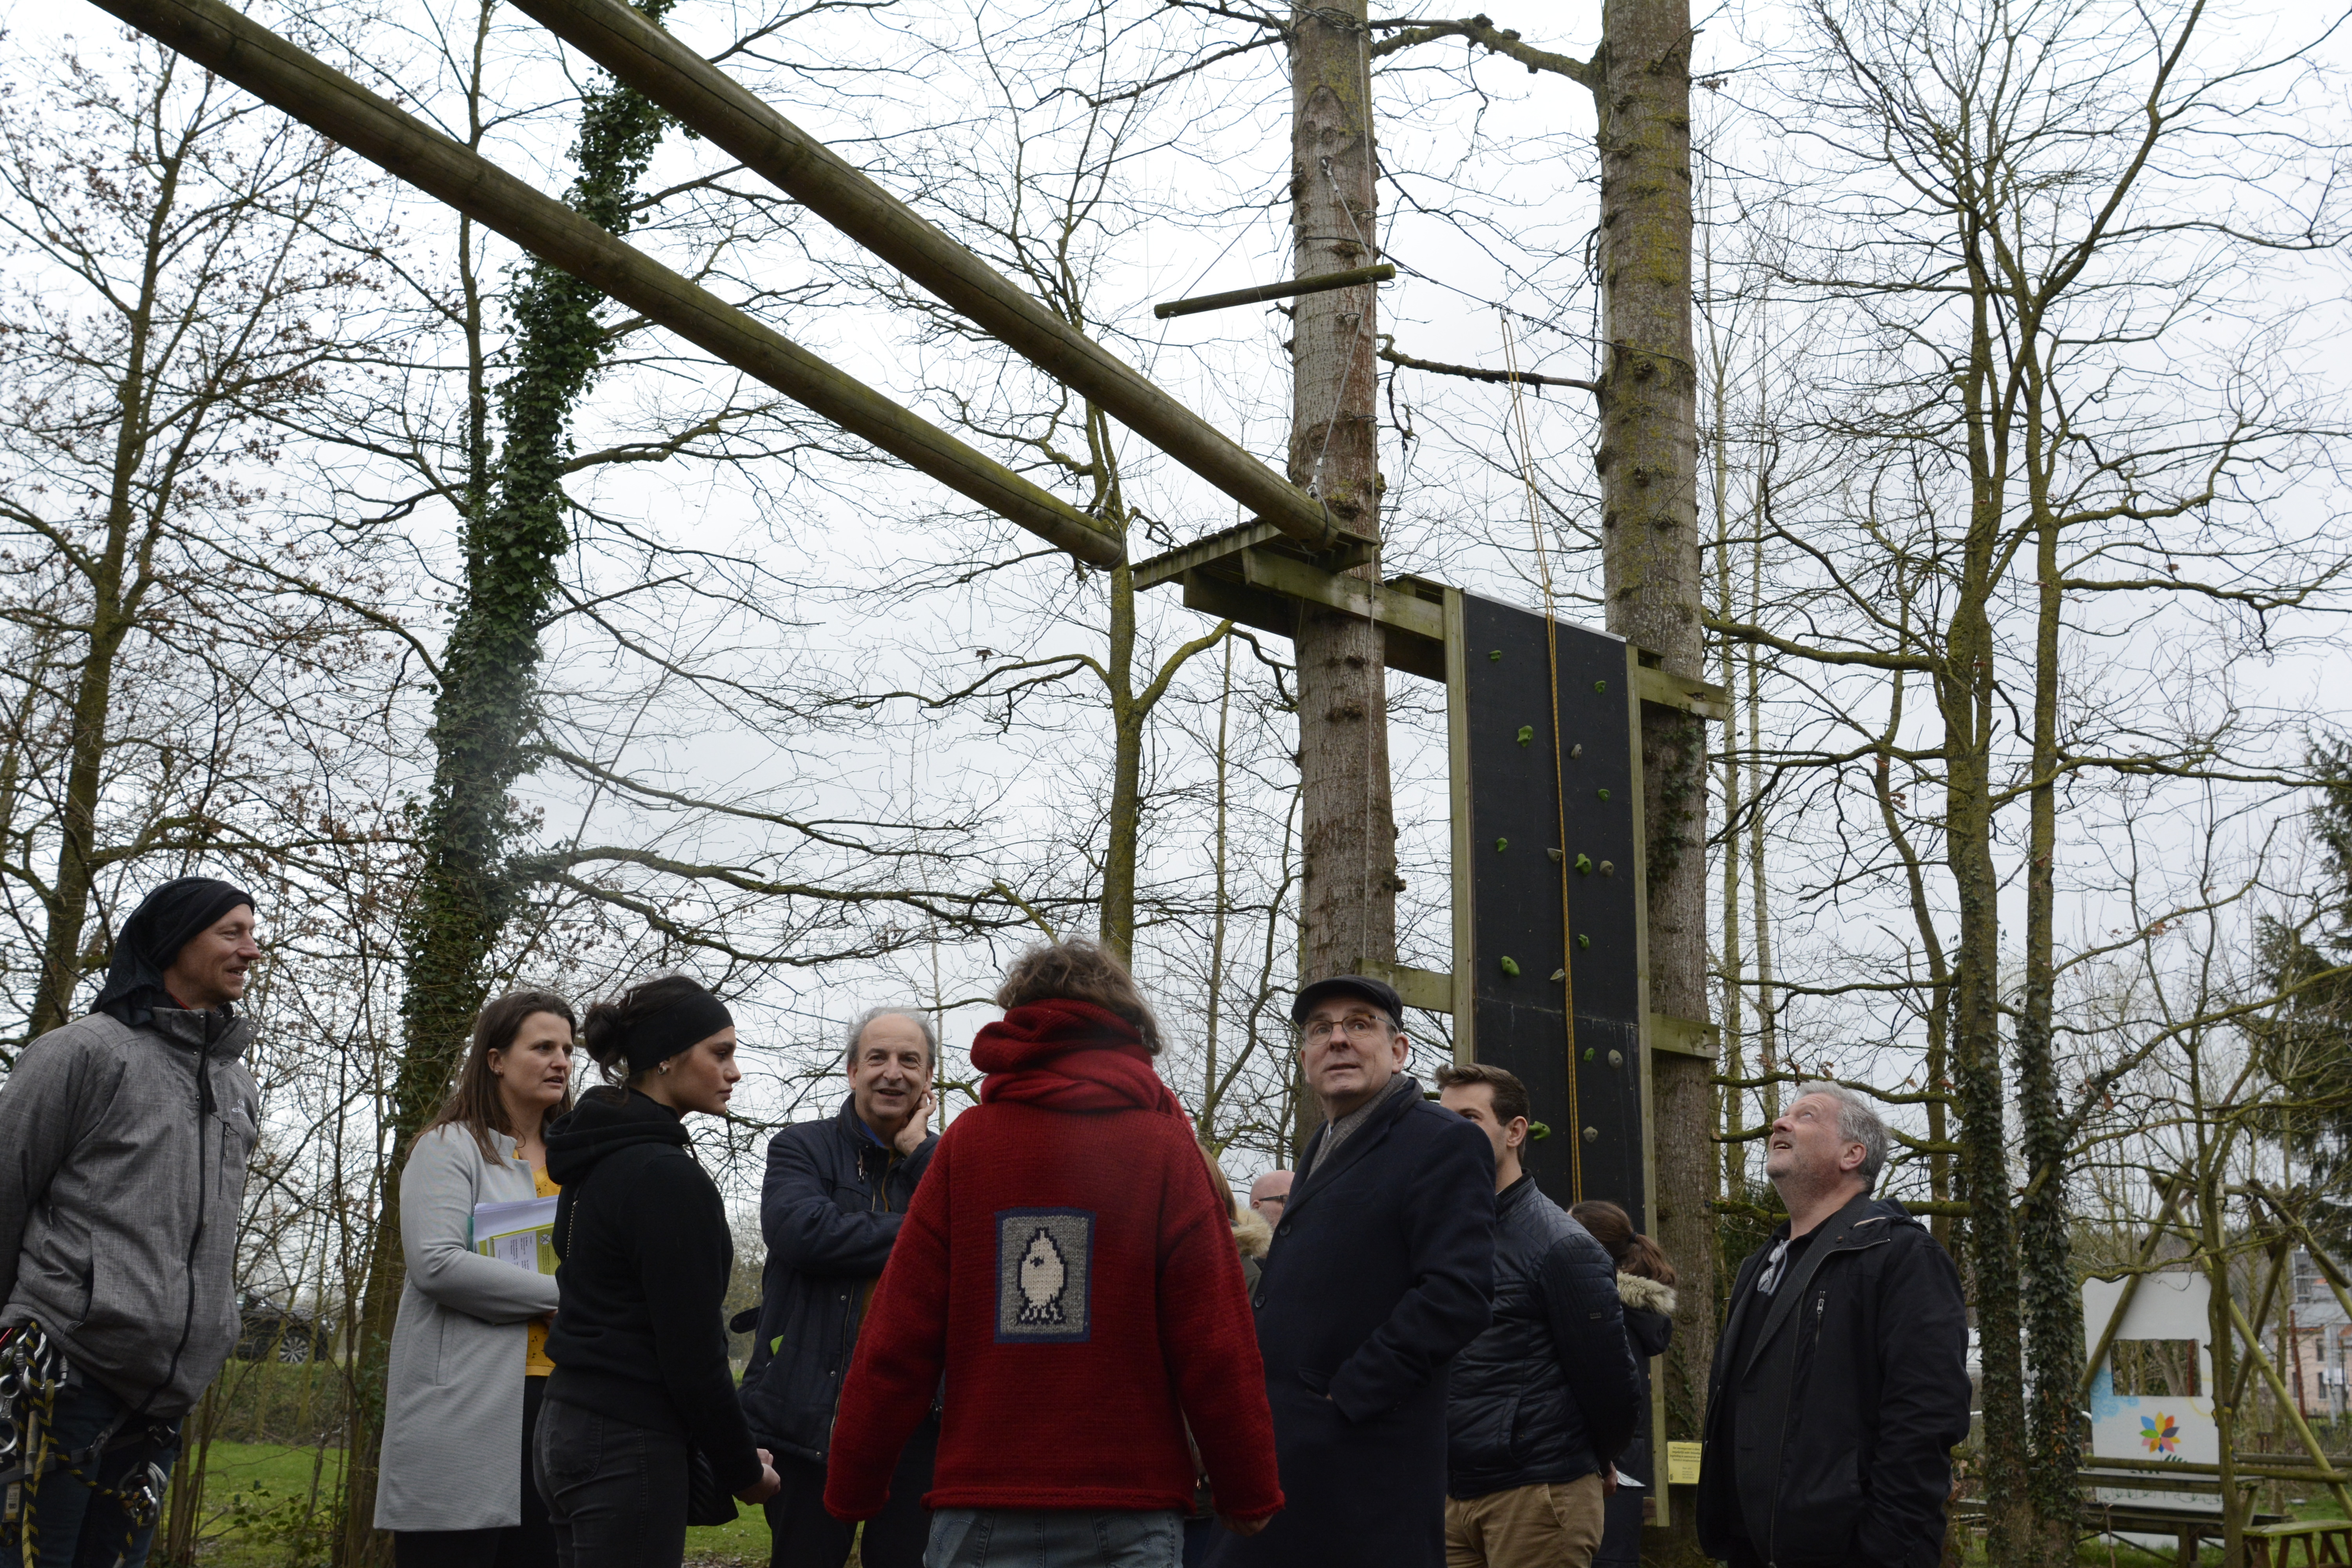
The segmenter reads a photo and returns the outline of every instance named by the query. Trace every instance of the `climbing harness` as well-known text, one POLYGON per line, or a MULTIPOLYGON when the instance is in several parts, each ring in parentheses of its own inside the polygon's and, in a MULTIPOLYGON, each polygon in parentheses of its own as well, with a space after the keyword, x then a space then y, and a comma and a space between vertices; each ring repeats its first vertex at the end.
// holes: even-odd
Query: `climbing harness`
POLYGON ((61 1350, 34 1321, 0 1332, 0 1548, 20 1546, 23 1562, 38 1560, 37 1505, 45 1476, 58 1471, 120 1510, 125 1524, 121 1551, 127 1555, 139 1531, 153 1524, 160 1513, 169 1472, 152 1459, 121 1487, 105 1485, 95 1478, 98 1460, 107 1453, 137 1444, 153 1449, 168 1444, 174 1434, 169 1423, 133 1423, 133 1412, 121 1415, 83 1449, 68 1452, 57 1447, 53 1433, 57 1395, 79 1379, 61 1350))

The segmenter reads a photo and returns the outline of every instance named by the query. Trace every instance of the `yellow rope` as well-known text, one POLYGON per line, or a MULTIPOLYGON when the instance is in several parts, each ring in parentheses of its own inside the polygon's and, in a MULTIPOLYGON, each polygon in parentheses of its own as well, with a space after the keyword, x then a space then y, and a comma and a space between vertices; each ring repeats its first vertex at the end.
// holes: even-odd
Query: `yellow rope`
POLYGON ((1500 314, 1512 412, 1517 437, 1520 470, 1542 596, 1549 667, 1559 841, 1553 850, 1560 865, 1560 909, 1563 931, 1562 959, 1560 968, 1570 1120, 1569 1135, 1572 1204, 1583 1201, 1581 1162, 1582 1138, 1573 997, 1573 935, 1570 917, 1563 738, 1561 734, 1556 603, 1542 526, 1539 495, 1533 476, 1531 448, 1513 331, 1507 313, 1500 314))

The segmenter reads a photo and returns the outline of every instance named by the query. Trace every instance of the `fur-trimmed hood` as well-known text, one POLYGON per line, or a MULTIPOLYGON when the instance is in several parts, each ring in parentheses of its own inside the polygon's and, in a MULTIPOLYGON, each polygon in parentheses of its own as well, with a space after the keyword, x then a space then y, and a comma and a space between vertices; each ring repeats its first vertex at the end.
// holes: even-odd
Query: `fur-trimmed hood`
POLYGON ((1617 1289, 1622 1306, 1628 1309, 1654 1311, 1671 1317, 1675 1311, 1676 1297, 1674 1289, 1655 1280, 1621 1271, 1616 1276, 1617 1289))
POLYGON ((1232 1227, 1236 1246, 1243 1258, 1264 1258, 1270 1249, 1273 1235, 1271 1225, 1252 1207, 1242 1205, 1237 1207, 1232 1227))

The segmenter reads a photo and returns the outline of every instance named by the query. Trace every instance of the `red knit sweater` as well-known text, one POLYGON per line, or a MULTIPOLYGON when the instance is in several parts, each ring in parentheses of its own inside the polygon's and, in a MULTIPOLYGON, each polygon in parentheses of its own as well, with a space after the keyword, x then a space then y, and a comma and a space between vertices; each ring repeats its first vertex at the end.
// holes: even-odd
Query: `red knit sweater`
POLYGON ((981 1101, 950 1124, 914 1196, 862 1328, 832 1435, 825 1506, 840 1519, 864 1519, 880 1511, 901 1449, 946 1378, 932 1508, 1119 1510, 1188 1510, 1195 1485, 1185 1437, 1188 1418, 1223 1513, 1244 1521, 1273 1515, 1282 1505, 1261 1357, 1231 1229, 1232 1200, 1208 1175, 1187 1120, 1126 1022, 1091 1004, 1057 1000, 1022 1006, 980 1033, 971 1058, 987 1073, 981 1101))

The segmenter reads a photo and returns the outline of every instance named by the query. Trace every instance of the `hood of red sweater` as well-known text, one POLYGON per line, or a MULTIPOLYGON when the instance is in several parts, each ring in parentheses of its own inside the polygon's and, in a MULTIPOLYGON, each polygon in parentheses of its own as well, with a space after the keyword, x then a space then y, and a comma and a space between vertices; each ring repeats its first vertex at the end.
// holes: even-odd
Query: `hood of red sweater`
POLYGON ((1135 1026, 1106 1008, 1085 1001, 1054 998, 1021 1005, 979 1031, 971 1051, 971 1061, 986 1075, 980 1096, 983 1103, 1024 1103, 1067 1112, 1142 1109, 1182 1116, 1181 1106, 1159 1076, 1135 1026))

